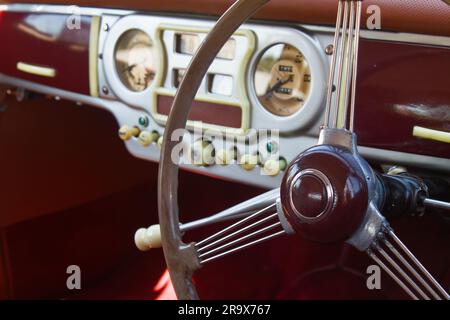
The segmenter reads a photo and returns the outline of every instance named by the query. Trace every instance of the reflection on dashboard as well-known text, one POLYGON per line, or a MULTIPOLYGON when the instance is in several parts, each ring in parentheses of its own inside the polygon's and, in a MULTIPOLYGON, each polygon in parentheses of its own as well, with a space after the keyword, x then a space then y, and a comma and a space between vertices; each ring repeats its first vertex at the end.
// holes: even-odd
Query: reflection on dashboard
POLYGON ((302 53, 294 47, 286 44, 277 44, 268 49, 262 56, 257 66, 254 77, 255 89, 259 102, 263 105, 265 109, 274 114, 280 116, 288 116, 293 114, 302 108, 309 95, 311 82, 311 72, 308 62, 302 53))
MULTIPOLYGON (((65 26, 66 17, 57 14, 3 12, 1 21, 3 42, 8 43, 14 39, 18 46, 10 46, 0 64, 0 76, 9 75, 7 82, 16 86, 39 91, 59 99, 70 99, 85 104, 93 104, 113 112, 121 129, 119 134, 132 154, 143 159, 158 161, 166 124, 175 96, 191 60, 208 34, 213 22, 208 20, 143 14, 105 13, 100 16, 91 16, 87 10, 83 16, 81 31, 61 32, 52 25, 65 26), (55 78, 38 76, 21 71, 23 64, 55 69, 55 78), (37 55, 27 47, 43 48, 64 57, 63 61, 53 59, 53 55, 37 55), (50 18, 53 23, 45 28, 40 25, 50 18), (66 64, 70 60, 77 64, 66 64), (41 14, 46 18, 36 18, 41 14)), ((331 58, 329 49, 333 42, 332 29, 320 30, 310 26, 279 26, 255 23, 248 23, 237 30, 219 51, 202 80, 188 118, 187 129, 195 133, 196 125, 201 122, 208 139, 219 153, 223 148, 219 135, 224 133, 234 142, 239 161, 243 156, 259 159, 253 167, 228 164, 190 168, 197 172, 270 188, 278 186, 283 172, 264 157, 264 153, 275 150, 289 163, 297 154, 297 150, 304 150, 315 143, 325 106, 326 74, 331 58), (276 138, 273 134, 263 140, 259 135, 259 129, 278 130, 276 138), (276 172, 269 175, 258 174, 265 171, 276 172)), ((423 168, 448 170, 449 147, 445 144, 417 134, 417 128, 432 129, 440 134, 448 132, 448 80, 449 48, 397 43, 390 38, 383 42, 362 36, 360 47, 358 86, 360 91, 356 103, 366 107, 355 110, 355 130, 358 134, 358 143, 364 147, 365 156, 378 160, 423 168), (383 125, 373 120, 383 118, 383 125), (392 150, 397 158, 392 161, 392 150), (429 85, 424 87, 424 78, 429 85)), ((363 35, 377 37, 383 34, 364 31, 363 35)), ((440 45, 434 38, 425 38, 428 44, 440 45)), ((185 144, 191 146, 196 140, 185 139, 185 144)))
MULTIPOLYGON (((201 42, 198 34, 184 33, 177 33, 175 36, 175 52, 183 54, 191 55, 193 56, 199 48, 201 42)), ((228 60, 232 60, 235 58, 236 44, 235 39, 231 38, 225 44, 221 49, 217 55, 216 58, 228 60)))
POLYGON ((115 51, 115 56, 116 70, 123 84, 130 90, 137 92, 145 90, 152 82, 156 74, 157 62, 157 58, 152 40, 145 32, 135 29, 133 29, 124 33, 119 39, 115 51))
POLYGON ((200 40, 198 35, 196 34, 179 33, 175 35, 175 41, 176 45, 175 48, 175 52, 183 54, 194 55, 200 44, 200 40))

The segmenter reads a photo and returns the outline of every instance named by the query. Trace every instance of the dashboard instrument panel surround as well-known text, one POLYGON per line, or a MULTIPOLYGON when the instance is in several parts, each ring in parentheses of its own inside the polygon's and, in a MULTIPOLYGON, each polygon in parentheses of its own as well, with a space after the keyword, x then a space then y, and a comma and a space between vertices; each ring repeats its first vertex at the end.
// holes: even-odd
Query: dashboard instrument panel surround
MULTIPOLYGON (((136 125, 142 130, 157 131, 160 136, 164 131, 165 115, 169 112, 175 89, 173 68, 184 68, 189 62, 192 52, 181 52, 178 66, 171 60, 176 46, 173 42, 175 33, 199 35, 199 42, 214 22, 208 19, 139 13, 123 10, 88 8, 80 8, 83 23, 77 39, 57 38, 51 47, 57 55, 51 60, 38 60, 39 65, 57 66, 55 78, 18 73, 14 60, 12 71, 0 63, 0 82, 57 97, 99 107, 113 113, 119 125, 136 125), (129 29, 137 29, 146 33, 153 41, 158 57, 158 67, 151 84, 143 91, 135 92, 125 86, 115 71, 114 49, 119 37, 129 29), (83 44, 72 63, 67 63, 67 48, 78 41, 83 44), (98 37, 98 48, 88 44, 98 37), (140 123, 141 118, 149 121, 144 127, 140 123), (92 83, 98 84, 98 90, 92 90, 92 83)), ((243 24, 241 31, 248 32, 255 38, 254 47, 245 63, 243 73, 225 72, 218 67, 213 73, 225 78, 230 75, 234 83, 239 77, 248 104, 248 132, 244 134, 242 128, 243 109, 235 88, 210 86, 206 77, 198 98, 200 118, 193 114, 193 120, 208 118, 217 131, 229 126, 245 138, 252 137, 255 129, 280 129, 279 152, 289 163, 299 152, 315 144, 322 115, 326 83, 326 77, 330 56, 325 55, 325 49, 333 40, 333 28, 294 24, 275 25, 265 22, 243 24), (289 116, 277 116, 265 109, 259 101, 254 88, 254 73, 260 59, 268 48, 281 43, 299 49, 306 58, 311 69, 311 94, 303 107, 289 116), (223 110, 233 110, 236 114, 216 124, 214 114, 223 114, 223 110), (234 101, 240 107, 231 107, 224 102, 234 101), (203 112, 209 106, 210 115, 203 112)), ((428 111, 432 114, 439 112, 448 113, 448 91, 444 85, 450 82, 450 75, 444 72, 448 69, 450 38, 423 35, 365 31, 361 33, 361 56, 359 70, 356 120, 355 124, 359 139, 360 152, 367 158, 383 164, 400 164, 424 169, 450 171, 448 149, 448 144, 412 137, 412 126, 418 125, 432 129, 448 131, 448 122, 436 120, 430 122, 417 117, 418 112, 428 111), (400 109, 409 112, 409 117, 401 117, 400 109), (437 79, 428 79, 433 73, 437 79)), ((265 187, 274 187, 279 184, 282 174, 275 176, 262 175, 260 170, 246 171, 234 163, 227 166, 215 165, 211 166, 183 167, 196 172, 265 187)), ((9 5, 2 8, 2 26, 5 21, 14 26, 15 17, 33 15, 59 16, 66 19, 69 12, 66 6, 9 5)), ((143 159, 158 161, 160 152, 155 143, 144 149, 136 138, 132 138, 124 144, 132 155, 143 159)), ((7 45, 7 55, 12 55, 18 46, 24 51, 39 40, 38 48, 51 48, 41 40, 27 38, 16 47, 7 45)), ((235 145, 240 155, 247 151, 245 143, 235 145)), ((216 64, 225 64, 234 55, 230 54, 216 64)), ((41 54, 43 50, 28 50, 27 55, 41 54)), ((239 51, 237 41, 235 55, 246 50, 239 51)), ((216 149, 220 145, 211 140, 216 149)))
MULTIPOLYGON (((252 24, 246 24, 233 35, 233 55, 225 59, 219 57, 214 60, 196 96, 196 108, 220 107, 221 112, 226 112, 224 119, 234 118, 240 115, 240 125, 236 126, 235 121, 231 127, 220 121, 220 117, 213 122, 201 117, 200 113, 189 121, 187 127, 192 129, 196 121, 203 121, 206 129, 217 132, 227 131, 228 134, 244 135, 251 128, 271 128, 286 132, 298 130, 317 120, 323 100, 325 89, 326 70, 328 62, 320 47, 320 42, 312 35, 299 29, 252 24), (303 106, 288 116, 278 116, 266 110, 259 101, 254 89, 254 77, 259 59, 267 49, 279 44, 299 48, 307 61, 311 76, 310 92, 303 106), (210 75, 230 77, 232 84, 228 95, 211 91, 209 80, 210 75), (239 113, 231 108, 240 108, 239 113)), ((128 15, 115 21, 109 31, 101 30, 100 35, 103 59, 98 61, 100 68, 100 87, 111 88, 105 93, 99 95, 104 98, 116 98, 131 106, 147 111, 157 123, 164 125, 169 111, 165 103, 163 108, 158 105, 158 101, 168 102, 166 97, 175 97, 177 78, 175 70, 186 70, 192 55, 177 51, 178 35, 196 36, 200 44, 213 24, 211 22, 177 18, 167 18, 156 16, 128 15), (159 65, 152 84, 142 91, 133 91, 123 85, 115 66, 114 51, 120 38, 131 30, 140 30, 153 39, 159 65)), ((205 114, 210 113, 208 109, 205 114)))

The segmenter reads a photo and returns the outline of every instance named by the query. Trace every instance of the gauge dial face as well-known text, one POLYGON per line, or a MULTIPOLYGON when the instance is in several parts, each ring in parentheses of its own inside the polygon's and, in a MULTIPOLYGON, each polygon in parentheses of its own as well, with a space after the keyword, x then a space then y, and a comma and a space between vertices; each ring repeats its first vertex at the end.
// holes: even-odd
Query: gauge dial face
POLYGON ((285 44, 278 44, 267 49, 260 59, 257 65, 254 76, 254 81, 255 91, 259 101, 264 108, 275 115, 282 116, 289 116, 297 112, 303 107, 309 96, 311 84, 311 72, 308 62, 302 53, 293 46, 285 44))
POLYGON ((116 70, 122 83, 130 90, 135 92, 139 92, 144 90, 151 85, 155 77, 157 70, 157 53, 152 40, 146 33, 140 30, 131 30, 124 33, 118 40, 115 50, 115 60, 116 70))

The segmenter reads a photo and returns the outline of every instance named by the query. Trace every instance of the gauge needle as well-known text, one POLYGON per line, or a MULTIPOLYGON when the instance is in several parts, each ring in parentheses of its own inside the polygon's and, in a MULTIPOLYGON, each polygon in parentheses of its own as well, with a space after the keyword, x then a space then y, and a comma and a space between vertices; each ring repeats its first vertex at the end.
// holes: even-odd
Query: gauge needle
POLYGON ((265 93, 264 98, 268 98, 272 93, 274 91, 278 89, 285 84, 291 79, 291 76, 286 77, 288 78, 281 79, 279 80, 265 93))
POLYGON ((130 73, 132 72, 130 71, 132 71, 134 67, 136 67, 137 64, 132 64, 134 65, 131 65, 127 67, 126 67, 124 71, 130 73))

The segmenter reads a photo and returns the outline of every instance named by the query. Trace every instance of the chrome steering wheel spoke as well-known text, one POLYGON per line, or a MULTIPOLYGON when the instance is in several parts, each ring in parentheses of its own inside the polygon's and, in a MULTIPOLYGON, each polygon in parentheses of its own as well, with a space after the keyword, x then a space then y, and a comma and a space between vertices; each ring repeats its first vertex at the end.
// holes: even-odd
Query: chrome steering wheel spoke
POLYGON ((388 273, 403 289, 410 297, 416 300, 422 299, 427 300, 450 300, 450 296, 439 283, 407 247, 396 235, 388 225, 381 230, 375 242, 371 246, 367 251, 368 255, 388 273))
POLYGON ((195 244, 199 258, 201 264, 216 260, 242 250, 280 236, 286 234, 281 222, 276 211, 276 203, 273 204, 233 224, 210 236, 200 241, 195 244))
POLYGON ((280 192, 279 188, 276 188, 250 199, 224 210, 220 212, 201 219, 181 224, 180 229, 181 232, 185 232, 193 230, 202 227, 226 221, 244 218, 253 214, 261 210, 270 205, 274 204, 279 197, 280 192))
POLYGON ((412 299, 417 300, 421 299, 428 300, 449 300, 450 296, 440 284, 397 236, 387 221, 378 210, 375 204, 372 201, 369 205, 364 221, 355 233, 347 242, 359 250, 365 252, 396 282, 412 299))
POLYGON ((288 224, 284 220, 278 205, 280 189, 277 188, 248 200, 209 217, 180 225, 180 231, 185 232, 230 220, 234 220, 241 219, 236 222, 211 235, 200 241, 194 243, 198 259, 202 265, 258 244, 291 232, 288 224))

